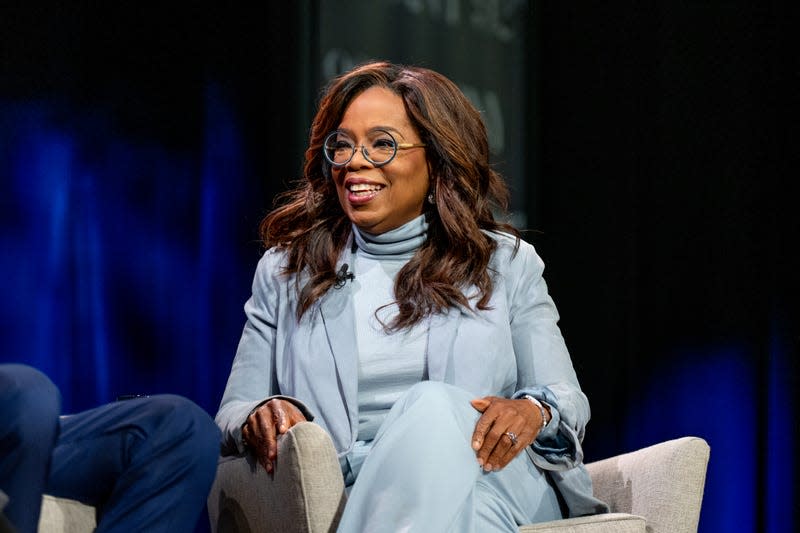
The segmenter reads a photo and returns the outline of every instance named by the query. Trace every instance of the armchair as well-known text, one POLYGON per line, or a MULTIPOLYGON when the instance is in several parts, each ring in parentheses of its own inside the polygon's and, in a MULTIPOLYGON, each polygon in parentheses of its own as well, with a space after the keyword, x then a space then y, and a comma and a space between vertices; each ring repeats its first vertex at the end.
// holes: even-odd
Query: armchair
MULTIPOLYGON (((218 467, 217 476, 207 500, 212 533, 258 533, 262 532, 303 533, 334 532, 346 501, 346 496, 339 463, 330 437, 314 423, 302 423, 295 426, 279 440, 279 463, 272 478, 249 456, 221 457, 218 467)), ((700 437, 683 437, 586 465, 592 477, 595 495, 609 504, 612 513, 522 526, 519 533, 601 533, 608 532, 689 533, 697 531, 709 452, 708 444, 700 437)))
POLYGON ((95 508, 73 500, 44 495, 38 529, 39 533, 90 533, 95 530, 96 524, 95 508))

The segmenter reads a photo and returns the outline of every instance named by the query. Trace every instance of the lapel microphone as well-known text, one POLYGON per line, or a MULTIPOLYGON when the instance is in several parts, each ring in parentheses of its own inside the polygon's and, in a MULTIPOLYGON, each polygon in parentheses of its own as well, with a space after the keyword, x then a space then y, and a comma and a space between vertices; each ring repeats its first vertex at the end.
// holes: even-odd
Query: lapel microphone
POLYGON ((346 263, 344 263, 336 274, 336 280, 334 284, 334 288, 339 289, 345 286, 347 280, 353 281, 355 278, 354 272, 349 272, 349 265, 346 263))

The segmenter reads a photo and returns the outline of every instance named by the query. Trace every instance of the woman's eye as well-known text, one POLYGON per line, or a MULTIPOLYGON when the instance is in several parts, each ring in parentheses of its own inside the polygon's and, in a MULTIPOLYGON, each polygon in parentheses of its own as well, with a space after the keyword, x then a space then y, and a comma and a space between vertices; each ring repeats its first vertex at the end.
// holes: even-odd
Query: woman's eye
POLYGON ((391 139, 379 139, 373 142, 373 148, 383 150, 390 150, 394 148, 394 141, 391 139))

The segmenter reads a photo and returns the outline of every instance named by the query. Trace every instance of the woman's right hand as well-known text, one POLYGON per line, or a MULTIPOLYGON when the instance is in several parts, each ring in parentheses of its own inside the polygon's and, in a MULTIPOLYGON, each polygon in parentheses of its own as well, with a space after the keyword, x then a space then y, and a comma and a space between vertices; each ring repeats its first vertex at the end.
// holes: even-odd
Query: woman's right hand
POLYGON ((269 401, 258 407, 248 418, 242 429, 243 440, 254 454, 259 463, 263 466, 268 473, 272 473, 277 456, 277 440, 278 436, 285 433, 293 426, 300 422, 306 421, 305 417, 294 403, 285 400, 276 398, 269 401))

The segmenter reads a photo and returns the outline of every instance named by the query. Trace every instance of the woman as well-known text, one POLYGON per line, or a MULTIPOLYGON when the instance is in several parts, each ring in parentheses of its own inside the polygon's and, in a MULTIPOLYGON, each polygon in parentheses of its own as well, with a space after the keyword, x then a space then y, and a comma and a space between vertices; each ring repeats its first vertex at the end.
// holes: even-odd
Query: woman
POLYGON ((251 450, 269 473, 278 461, 276 438, 298 422, 312 419, 328 431, 338 452, 350 494, 339 531, 516 531, 519 524, 602 511, 605 505, 592 498, 590 480, 582 465, 581 440, 590 415, 557 324, 558 315, 542 278, 543 263, 512 227, 494 220, 492 208, 504 208, 508 190, 490 166, 486 131, 478 112, 451 81, 432 70, 372 62, 344 74, 329 85, 313 122, 302 181, 261 224, 266 251, 256 271, 252 296, 245 307, 248 318, 217 418, 229 445, 251 450))

